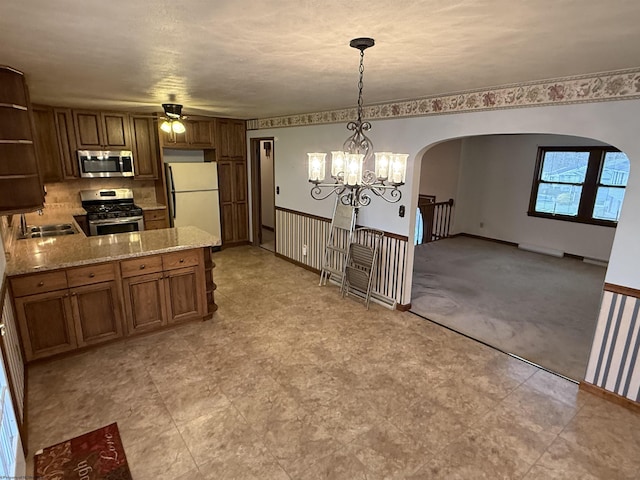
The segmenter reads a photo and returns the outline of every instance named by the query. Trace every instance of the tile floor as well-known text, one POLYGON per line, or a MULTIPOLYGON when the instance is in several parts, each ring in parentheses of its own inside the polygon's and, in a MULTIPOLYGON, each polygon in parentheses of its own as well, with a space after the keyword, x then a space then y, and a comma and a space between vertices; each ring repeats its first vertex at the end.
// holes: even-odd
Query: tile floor
POLYGON ((287 479, 636 479, 640 477, 640 416, 582 391, 573 384, 408 313, 390 311, 374 304, 368 312, 355 300, 342 300, 335 287, 317 287, 318 276, 278 259, 261 248, 243 247, 215 253, 218 311, 212 321, 187 324, 170 331, 132 339, 82 354, 34 366, 29 370, 30 452, 117 420, 134 480, 287 479))

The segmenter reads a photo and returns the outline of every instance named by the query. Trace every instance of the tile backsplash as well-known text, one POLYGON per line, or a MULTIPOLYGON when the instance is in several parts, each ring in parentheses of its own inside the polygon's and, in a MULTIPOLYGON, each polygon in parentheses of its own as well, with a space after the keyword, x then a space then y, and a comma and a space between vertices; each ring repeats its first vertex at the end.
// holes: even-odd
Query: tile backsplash
POLYGON ((134 201, 143 204, 156 203, 155 183, 151 180, 147 181, 124 179, 79 179, 63 182, 46 184, 47 192, 45 199, 45 208, 49 207, 54 208, 75 208, 81 205, 79 194, 81 190, 112 188, 132 188, 134 193, 134 201))

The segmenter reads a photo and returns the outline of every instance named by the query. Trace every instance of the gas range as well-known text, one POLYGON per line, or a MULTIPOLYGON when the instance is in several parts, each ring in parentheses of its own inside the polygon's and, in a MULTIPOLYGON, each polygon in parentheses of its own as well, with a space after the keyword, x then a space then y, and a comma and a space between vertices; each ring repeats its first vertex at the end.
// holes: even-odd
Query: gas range
POLYGON ((132 189, 105 189, 103 190, 84 190, 80 192, 82 206, 87 212, 90 235, 100 235, 144 230, 143 214, 142 209, 134 204, 132 189))

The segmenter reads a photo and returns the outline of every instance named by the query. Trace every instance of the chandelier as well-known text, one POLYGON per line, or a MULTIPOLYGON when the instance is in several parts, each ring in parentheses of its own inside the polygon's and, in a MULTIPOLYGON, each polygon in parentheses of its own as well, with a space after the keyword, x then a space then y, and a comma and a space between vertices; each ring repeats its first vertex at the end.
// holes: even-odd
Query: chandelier
POLYGON ((170 103, 161 104, 164 110, 164 120, 160 127, 163 132, 173 135, 184 133, 186 129, 181 120, 184 118, 181 113, 183 106, 180 104, 170 103))
POLYGON ((354 133, 345 140, 341 151, 331 151, 331 175, 334 183, 323 183, 325 178, 326 153, 308 153, 309 182, 313 184, 310 193, 315 200, 323 200, 336 193, 343 204, 357 207, 369 205, 373 194, 390 203, 399 202, 403 193, 397 188, 405 183, 407 158, 409 154, 400 154, 389 152, 373 152, 373 143, 364 133, 371 129, 371 124, 363 119, 363 101, 362 97, 364 65, 364 51, 375 43, 373 38, 357 38, 350 41, 350 46, 360 50, 357 120, 348 122, 347 129, 354 133), (365 169, 375 156, 374 170, 365 169))

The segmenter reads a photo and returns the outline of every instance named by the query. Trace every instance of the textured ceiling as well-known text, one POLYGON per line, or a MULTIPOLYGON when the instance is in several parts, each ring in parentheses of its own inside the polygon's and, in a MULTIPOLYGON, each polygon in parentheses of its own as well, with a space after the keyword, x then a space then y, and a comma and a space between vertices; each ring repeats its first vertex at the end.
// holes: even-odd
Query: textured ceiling
POLYGON ((554 77, 638 67, 640 63, 640 3, 636 0, 409 0, 214 0, 165 1, 161 0, 7 0, 0 2, 0 63, 20 69, 26 74, 33 102, 58 105, 107 107, 135 111, 158 111, 173 93, 186 114, 204 113, 241 118, 258 118, 347 107, 356 104, 358 51, 348 47, 349 39, 360 36, 374 36, 377 45, 365 53, 364 101, 369 104, 554 77))

